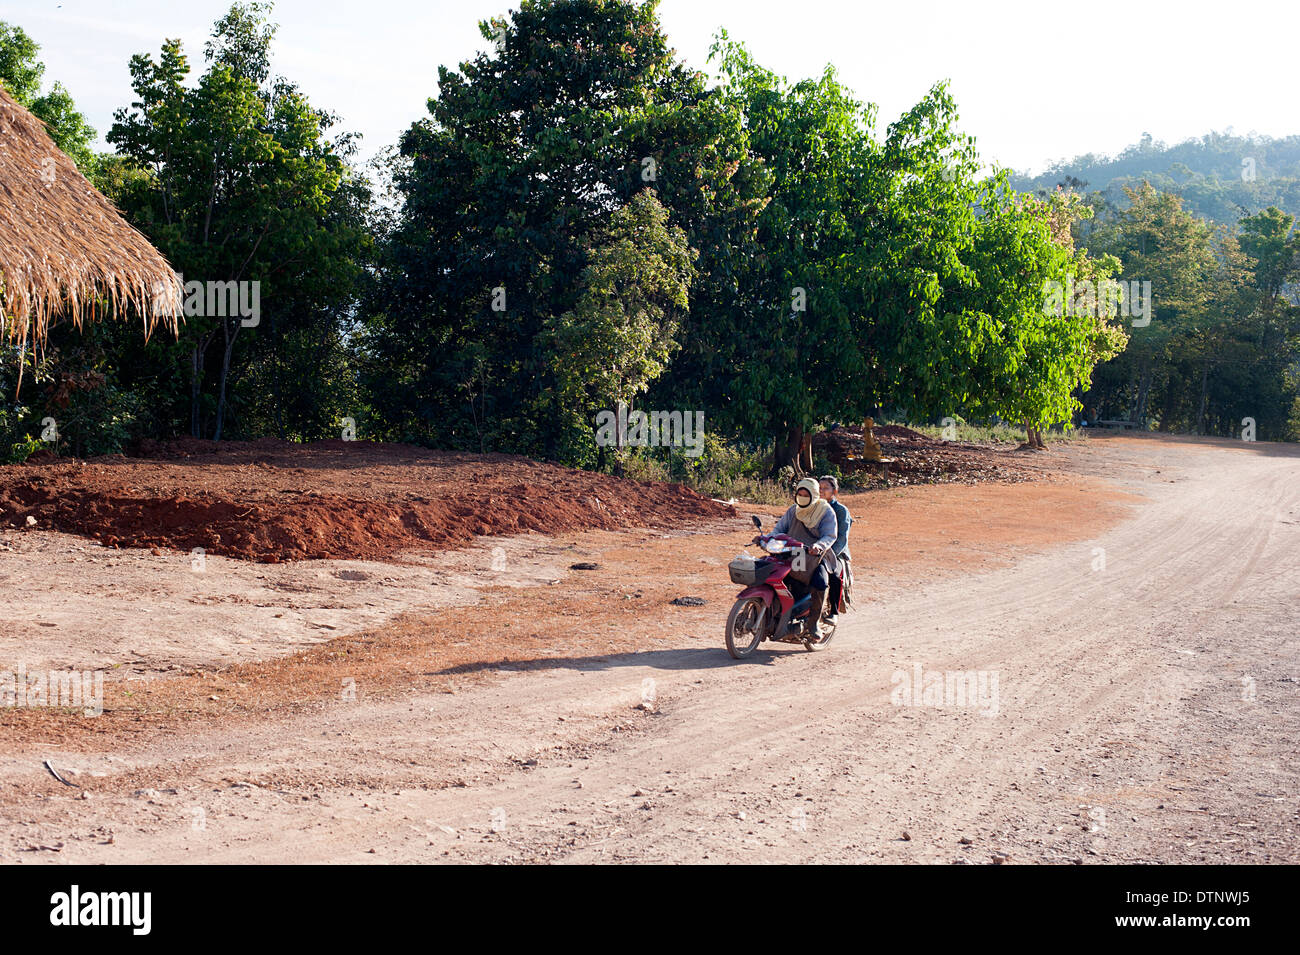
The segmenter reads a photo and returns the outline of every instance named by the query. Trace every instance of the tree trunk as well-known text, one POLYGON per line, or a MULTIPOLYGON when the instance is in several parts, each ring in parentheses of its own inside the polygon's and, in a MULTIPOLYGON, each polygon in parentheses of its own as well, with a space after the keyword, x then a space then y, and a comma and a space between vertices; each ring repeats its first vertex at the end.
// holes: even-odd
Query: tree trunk
POLYGON ((1208 374, 1209 362, 1207 359, 1203 364, 1203 369, 1196 422, 1196 432, 1198 435, 1205 434, 1204 423, 1207 399, 1208 395, 1208 374))
POLYGON ((797 425, 788 425, 784 435, 776 437, 773 456, 772 477, 777 477, 783 467, 790 467, 794 470, 796 477, 800 477, 801 467, 800 459, 803 446, 803 429, 797 425))
POLYGON ((1135 361, 1133 364, 1133 371, 1131 376, 1129 388, 1128 413, 1128 420, 1131 422, 1136 421, 1137 407, 1137 398, 1139 387, 1141 366, 1141 362, 1135 361))
POLYGON ((202 438, 202 425, 200 409, 201 388, 206 357, 206 351, 212 341, 215 334, 215 328, 197 341, 191 356, 191 433, 194 438, 202 438))
MULTIPOLYGON (((615 428, 615 443, 613 473, 616 477, 623 477, 625 473, 624 458, 624 444, 625 434, 620 423, 616 419, 615 428)), ((626 413, 630 420, 632 409, 629 403, 626 413)), ((620 401, 616 403, 616 408, 623 403, 620 401)))
POLYGON ((275 343, 272 350, 272 364, 276 371, 273 375, 274 402, 273 402, 275 422, 278 436, 282 441, 287 439, 283 413, 284 402, 282 389, 283 381, 287 374, 287 370, 283 363, 283 357, 285 350, 283 339, 275 325, 274 318, 268 325, 266 331, 275 343))
POLYGON ((220 378, 216 425, 213 441, 217 442, 221 439, 224 423, 224 416, 226 400, 227 383, 231 356, 235 340, 241 327, 239 324, 235 325, 234 332, 231 332, 229 323, 223 319, 223 329, 225 336, 225 345, 220 378))
POLYGON ((1144 361, 1139 385, 1137 407, 1133 420, 1136 426, 1145 430, 1144 424, 1147 413, 1147 406, 1153 373, 1149 361, 1144 361))
POLYGON ((200 437, 199 406, 199 400, 201 387, 202 353, 200 346, 196 343, 191 358, 191 436, 196 439, 200 437))
POLYGON ((804 475, 812 475, 814 468, 812 458, 812 434, 807 433, 802 436, 800 447, 799 463, 804 475))

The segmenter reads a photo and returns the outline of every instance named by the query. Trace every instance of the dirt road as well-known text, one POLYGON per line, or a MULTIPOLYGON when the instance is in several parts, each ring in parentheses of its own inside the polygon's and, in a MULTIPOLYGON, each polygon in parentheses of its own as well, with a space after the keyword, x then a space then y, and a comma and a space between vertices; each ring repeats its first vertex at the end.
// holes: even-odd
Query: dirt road
POLYGON ((325 706, 284 719, 179 733, 125 754, 72 748, 0 754, 0 775, 13 782, 1 807, 5 862, 442 862, 601 861, 1031 863, 1035 862, 1300 862, 1300 448, 1123 437, 1053 452, 1074 471, 1110 481, 1139 498, 1126 518, 1094 539, 1076 540, 1000 568, 889 578, 858 572, 876 599, 846 618, 825 654, 783 647, 738 664, 722 650, 720 605, 715 645, 551 659, 547 668, 520 673, 505 665, 480 686, 325 706), (50 790, 38 754, 74 771, 77 786, 50 790), (929 673, 965 675, 935 691, 929 673))

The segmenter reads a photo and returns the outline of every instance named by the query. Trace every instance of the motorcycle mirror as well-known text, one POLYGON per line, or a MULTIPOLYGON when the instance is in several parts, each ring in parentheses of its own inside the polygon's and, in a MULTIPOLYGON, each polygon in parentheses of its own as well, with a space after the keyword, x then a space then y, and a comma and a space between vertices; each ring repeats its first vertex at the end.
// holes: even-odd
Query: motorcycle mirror
POLYGON ((758 515, 752 515, 752 520, 754 524, 757 528, 761 530, 762 526, 762 522, 758 515))

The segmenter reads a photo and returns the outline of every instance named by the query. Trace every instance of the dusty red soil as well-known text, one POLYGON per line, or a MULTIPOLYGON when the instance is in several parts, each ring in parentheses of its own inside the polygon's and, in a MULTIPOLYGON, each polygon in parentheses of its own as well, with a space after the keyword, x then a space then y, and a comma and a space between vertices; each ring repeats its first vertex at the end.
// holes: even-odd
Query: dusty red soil
MULTIPOLYGON (((0 860, 7 862, 159 863, 519 861, 904 862, 1295 862, 1296 856, 1295 562, 1300 504, 1293 477, 1300 449, 1118 436, 1024 457, 1042 481, 902 488, 850 497, 858 602, 826 654, 778 647, 736 664, 721 649, 721 622, 737 589, 726 580, 726 562, 752 534, 750 510, 671 531, 585 530, 554 536, 545 556, 518 560, 600 565, 527 588, 484 587, 482 605, 406 616, 270 660, 107 685, 102 717, 36 708, 0 712, 0 860), (928 671, 989 671, 1000 676, 997 713, 894 700, 891 675, 923 663, 928 671), (673 606, 680 595, 704 597, 704 607, 673 606), (47 759, 74 785, 54 780, 47 759)), ((54 568, 70 551, 35 547, 0 559, 54 568)), ((100 581, 132 570, 128 561, 75 566, 100 581)), ((141 635, 161 639, 148 599, 137 600, 141 635)), ((23 585, 6 591, 12 602, 59 598, 23 585)), ((300 562, 266 570, 311 577, 322 567, 300 562)), ((185 593, 189 574, 152 585, 185 593)), ((1 535, 34 546, 42 533, 1 535)), ((376 575, 355 586, 392 587, 376 575)))
POLYGON ((54 459, 0 468, 0 526, 54 529, 94 538, 107 546, 193 550, 262 562, 328 558, 379 559, 412 549, 462 547, 481 536, 676 525, 684 520, 714 519, 736 513, 680 485, 632 481, 502 454, 476 455, 434 451, 403 445, 333 440, 304 445, 266 439, 253 442, 212 443, 189 440, 141 448, 146 457, 107 456, 83 461, 54 459))
MULTIPOLYGON (((595 562, 595 572, 573 571, 542 587, 487 586, 481 593, 487 604, 435 613, 411 613, 282 657, 231 666, 184 667, 157 680, 106 683, 103 715, 89 718, 63 709, 0 709, 0 757, 27 743, 74 745, 108 751, 170 736, 190 725, 213 724, 232 727, 309 711, 338 699, 341 677, 353 678, 366 699, 380 699, 413 691, 456 692, 497 679, 500 669, 545 670, 611 654, 703 647, 722 655, 720 622, 738 590, 726 574, 726 564, 754 536, 749 514, 763 514, 767 523, 784 508, 741 503, 737 515, 666 533, 634 529, 591 531, 558 538, 551 548, 562 566, 595 562), (706 599, 702 607, 674 606, 671 600, 686 594, 706 599)), ((878 493, 841 496, 854 515, 855 602, 863 614, 878 601, 880 589, 922 575, 964 574, 1004 566, 1021 556, 1096 533, 1120 520, 1132 498, 1099 481, 1048 471, 1040 482, 1006 486, 901 488, 878 493)), ((0 786, 0 807, 9 794, 0 786)), ((141 617, 143 631, 155 625, 141 617)))

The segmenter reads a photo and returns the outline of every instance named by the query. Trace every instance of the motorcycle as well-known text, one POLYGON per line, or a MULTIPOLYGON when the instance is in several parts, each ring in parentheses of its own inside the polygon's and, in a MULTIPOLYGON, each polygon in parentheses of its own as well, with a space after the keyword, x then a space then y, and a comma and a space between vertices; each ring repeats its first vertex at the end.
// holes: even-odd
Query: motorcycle
MULTIPOLYGON (((828 645, 835 633, 836 621, 825 616, 831 609, 827 600, 820 623, 820 640, 814 640, 803 632, 810 611, 811 595, 808 591, 796 600, 785 580, 792 570, 801 569, 810 558, 805 544, 785 534, 762 534, 757 541, 766 555, 756 560, 743 554, 728 563, 731 581, 744 586, 727 618, 725 640, 731 658, 742 659, 753 653, 761 643, 768 640, 803 645, 808 651, 820 651, 828 645)), ((847 608, 851 576, 846 562, 842 578, 841 609, 847 608)), ((761 531, 762 523, 759 517, 753 516, 754 525, 761 531)))

